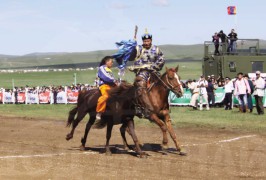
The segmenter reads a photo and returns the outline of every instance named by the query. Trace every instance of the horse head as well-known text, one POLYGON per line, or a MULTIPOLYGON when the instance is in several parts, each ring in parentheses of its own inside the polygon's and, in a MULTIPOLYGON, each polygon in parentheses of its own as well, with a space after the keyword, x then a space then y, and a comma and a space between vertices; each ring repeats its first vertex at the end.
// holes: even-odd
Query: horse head
POLYGON ((177 97, 181 97, 183 94, 183 89, 182 85, 180 81, 179 75, 177 74, 179 66, 175 67, 177 68, 167 68, 166 66, 165 78, 163 79, 169 90, 173 92, 177 97))

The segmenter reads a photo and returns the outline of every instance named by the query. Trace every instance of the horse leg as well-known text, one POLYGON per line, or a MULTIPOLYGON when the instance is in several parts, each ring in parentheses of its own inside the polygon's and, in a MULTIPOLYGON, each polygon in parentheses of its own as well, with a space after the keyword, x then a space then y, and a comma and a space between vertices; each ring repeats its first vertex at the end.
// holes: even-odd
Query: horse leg
MULTIPOLYGON (((138 138, 138 142, 140 146, 141 148, 143 145, 142 141, 139 139, 138 138)), ((126 129, 127 133, 131 136, 131 134, 128 127, 126 129)), ((135 124, 133 120, 133 125, 135 129, 135 124)))
POLYGON ((140 158, 148 156, 147 155, 147 154, 141 150, 138 140, 138 139, 135 133, 134 122, 133 120, 129 120, 128 123, 128 127, 132 138, 134 142, 136 147, 136 151, 140 156, 140 158))
POLYGON ((179 142, 177 139, 176 135, 172 126, 170 117, 169 112, 168 110, 165 110, 163 114, 165 118, 165 123, 169 132, 169 133, 171 137, 174 142, 176 149, 178 152, 181 152, 181 150, 179 142))
POLYGON ((130 134, 129 130, 127 130, 127 126, 126 122, 125 124, 124 122, 120 128, 120 132, 123 140, 124 149, 127 150, 131 149, 127 142, 125 134, 126 130, 129 132, 130 134))
POLYGON ((112 154, 109 146, 109 143, 111 136, 113 126, 113 122, 110 122, 110 119, 107 124, 107 128, 106 139, 106 155, 111 155, 112 154))
POLYGON ((161 128, 163 135, 162 148, 163 150, 168 148, 168 143, 167 132, 167 128, 165 124, 166 123, 164 123, 160 120, 156 114, 152 114, 150 117, 151 121, 152 120, 161 128))
POLYGON ((81 139, 81 143, 82 143, 80 147, 80 150, 83 151, 85 150, 85 146, 87 139, 88 134, 91 128, 95 121, 96 117, 91 114, 90 113, 90 118, 86 125, 86 126, 83 138, 81 139))
POLYGON ((74 121, 72 125, 72 129, 70 133, 68 135, 67 133, 66 140, 69 140, 73 138, 74 133, 75 129, 79 123, 85 116, 87 113, 86 111, 78 111, 78 113, 77 117, 74 121))

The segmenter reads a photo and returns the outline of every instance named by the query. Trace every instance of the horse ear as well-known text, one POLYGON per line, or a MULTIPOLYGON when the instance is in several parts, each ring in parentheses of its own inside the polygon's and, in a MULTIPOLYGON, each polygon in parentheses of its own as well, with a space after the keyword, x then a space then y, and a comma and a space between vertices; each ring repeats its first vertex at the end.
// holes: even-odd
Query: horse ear
POLYGON ((176 68, 175 67, 176 72, 178 72, 179 66, 178 64, 176 68))
POLYGON ((165 68, 167 73, 169 69, 166 67, 165 68))

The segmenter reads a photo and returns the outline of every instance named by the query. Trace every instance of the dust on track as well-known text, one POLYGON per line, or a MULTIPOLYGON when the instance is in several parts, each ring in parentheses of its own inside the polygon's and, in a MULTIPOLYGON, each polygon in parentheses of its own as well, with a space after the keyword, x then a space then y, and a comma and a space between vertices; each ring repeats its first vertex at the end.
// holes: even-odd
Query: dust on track
MULTIPOLYGON (((79 151, 80 140, 83 135, 85 127, 85 123, 81 123, 77 128, 73 139, 69 141, 65 141, 65 135, 71 130, 65 127, 66 121, 41 119, 33 119, 14 117, 6 117, 0 116, 1 127, 0 136, 0 179, 107 179, 215 179, 229 179, 248 178, 266 179, 266 138, 264 135, 245 132, 231 131, 224 129, 216 130, 200 128, 176 128, 175 131, 182 142, 183 148, 188 154, 188 156, 179 156, 174 153, 169 152, 168 155, 163 155, 160 151, 160 144, 162 140, 162 134, 158 127, 150 127, 136 126, 136 131, 139 138, 144 144, 143 148, 149 155, 147 159, 139 159, 134 152, 127 152, 122 149, 122 141, 119 130, 119 126, 115 126, 111 140, 113 155, 109 156, 104 155, 105 133, 105 129, 100 130, 92 129, 89 135, 86 147, 88 147, 85 152, 79 151)), ((169 136, 169 145, 170 150, 175 147, 169 136)), ((131 137, 127 136, 130 144, 133 144, 131 137)))

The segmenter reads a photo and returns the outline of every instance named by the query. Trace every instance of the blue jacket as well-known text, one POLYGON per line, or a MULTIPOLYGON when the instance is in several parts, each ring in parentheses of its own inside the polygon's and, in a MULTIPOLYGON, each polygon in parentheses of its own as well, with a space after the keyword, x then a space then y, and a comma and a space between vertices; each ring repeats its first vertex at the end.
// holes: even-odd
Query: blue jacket
POLYGON ((100 65, 98 72, 98 76, 100 80, 99 81, 99 86, 101 86, 103 84, 107 84, 113 86, 115 85, 115 79, 112 72, 110 68, 106 67, 106 65, 102 65, 101 67, 100 65))

